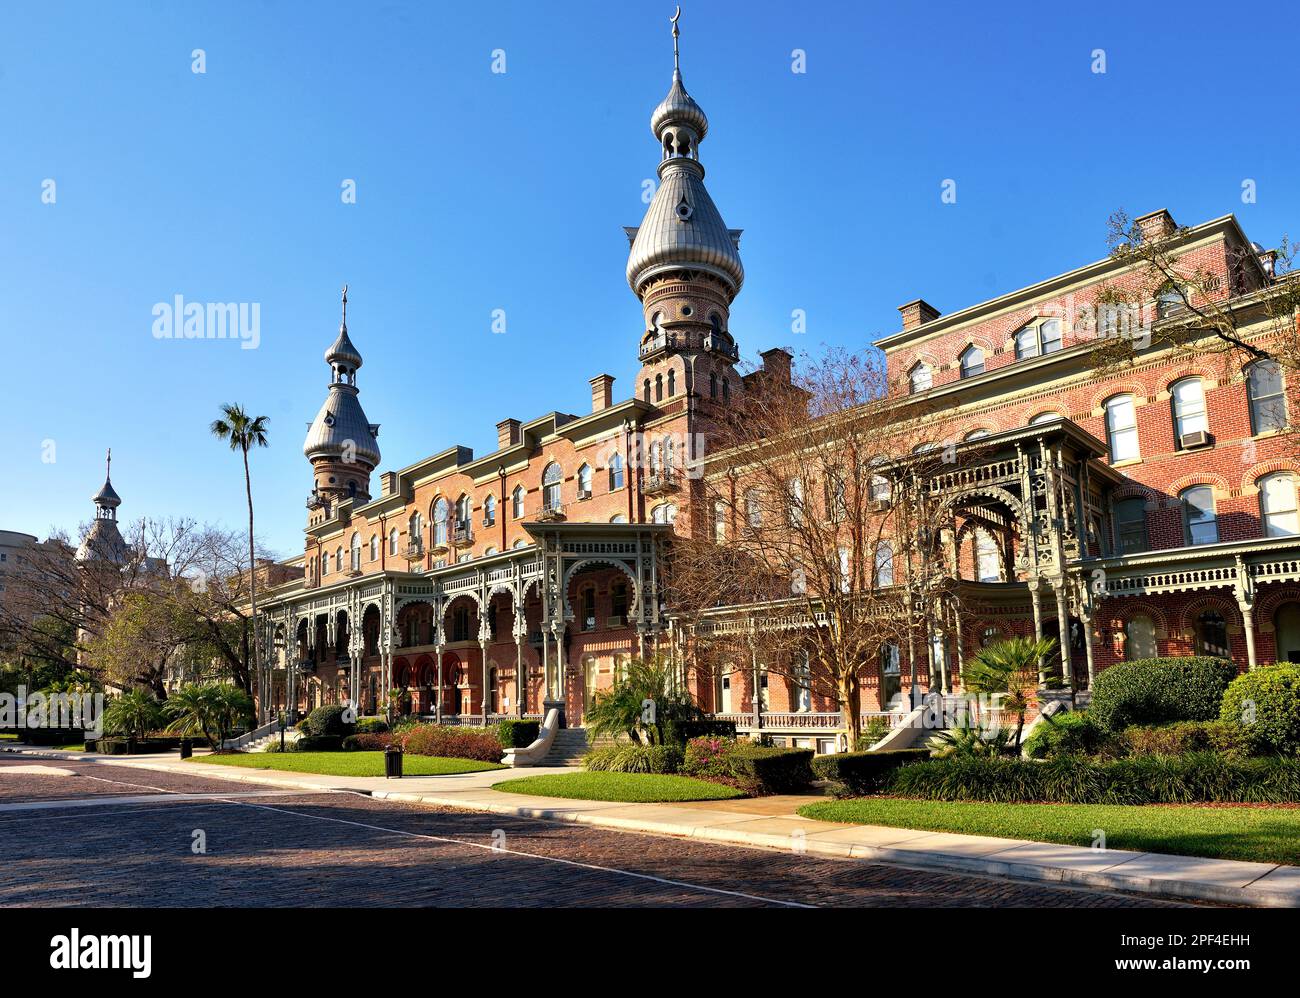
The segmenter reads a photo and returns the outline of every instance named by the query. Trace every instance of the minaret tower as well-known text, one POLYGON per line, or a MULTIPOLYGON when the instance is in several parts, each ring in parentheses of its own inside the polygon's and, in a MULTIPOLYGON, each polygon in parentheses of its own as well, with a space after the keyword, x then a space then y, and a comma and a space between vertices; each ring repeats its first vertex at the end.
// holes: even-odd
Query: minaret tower
POLYGON ((313 467, 314 485, 308 504, 311 519, 329 515, 337 502, 351 498, 359 505, 370 500, 370 476, 382 457, 376 440, 380 425, 370 423, 359 403, 355 374, 364 361, 349 337, 346 324, 347 285, 342 291, 342 319, 338 336, 323 357, 333 372, 327 398, 309 428, 303 450, 313 467))
POLYGON ((738 250, 741 231, 727 228, 703 183, 705 170, 699 159, 699 146, 709 130, 706 114, 685 89, 680 68, 678 10, 672 19, 674 70, 669 93, 652 114, 650 125, 661 150, 658 188, 639 227, 625 229, 632 244, 626 273, 629 284, 642 302, 645 322, 640 348, 641 367, 635 396, 663 404, 686 393, 722 401, 740 386, 733 367, 740 354, 729 330, 729 309, 745 278, 738 250))
POLYGON ((117 524, 117 510, 122 501, 111 484, 111 448, 107 451, 105 483, 92 499, 95 506, 95 514, 90 528, 77 553, 77 560, 84 562, 91 561, 122 565, 128 560, 129 551, 117 524))

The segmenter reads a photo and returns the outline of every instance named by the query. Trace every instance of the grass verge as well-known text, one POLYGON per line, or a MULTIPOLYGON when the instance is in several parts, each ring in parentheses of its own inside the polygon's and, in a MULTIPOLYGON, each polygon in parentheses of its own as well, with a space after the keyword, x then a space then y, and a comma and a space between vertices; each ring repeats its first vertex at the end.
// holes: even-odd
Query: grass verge
POLYGON ((569 774, 558 774, 531 776, 495 784, 492 789, 504 792, 573 799, 636 803, 720 800, 743 797, 744 793, 731 787, 683 776, 605 772, 577 772, 569 774))
MULTIPOLYGON (((354 751, 350 752, 316 752, 250 753, 195 757, 190 762, 223 765, 248 768, 339 776, 384 776, 384 753, 377 751, 354 751)), ((506 768, 497 764, 467 759, 413 755, 403 755, 403 772, 405 776, 445 775, 486 771, 506 768)))
POLYGON ((820 820, 950 832, 1092 847, 1097 829, 1104 832, 1106 848, 1212 858, 1300 865, 1300 809, 1249 806, 1235 807, 1214 806, 1010 804, 923 801, 883 798, 862 798, 849 800, 817 802, 799 808, 799 815, 820 820))

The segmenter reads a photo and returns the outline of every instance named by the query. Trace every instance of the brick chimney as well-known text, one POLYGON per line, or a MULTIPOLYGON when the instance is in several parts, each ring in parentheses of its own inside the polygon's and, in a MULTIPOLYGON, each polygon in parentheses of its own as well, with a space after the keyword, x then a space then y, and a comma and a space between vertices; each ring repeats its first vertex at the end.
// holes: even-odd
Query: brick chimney
POLYGON ((1171 214, 1165 209, 1158 210, 1138 217, 1133 221, 1140 229, 1144 241, 1151 241, 1171 235, 1176 231, 1177 226, 1171 214))
POLYGON ((393 471, 383 471, 380 476, 380 492, 381 496, 388 496, 393 494, 396 490, 397 478, 397 473, 393 471))
POLYGON ((592 413, 598 413, 612 406, 612 387, 616 378, 607 374, 600 374, 590 380, 592 396, 592 413))
POLYGON ((504 419, 497 424, 498 436, 498 449, 503 449, 509 446, 519 443, 521 422, 516 419, 504 419))
POLYGON ((763 370, 769 379, 778 383, 787 385, 791 383, 792 371, 792 354, 781 348, 773 348, 759 353, 763 361, 763 370))
POLYGON ((903 319, 903 330, 908 331, 939 317, 941 313, 933 306, 921 299, 917 299, 898 307, 903 319))

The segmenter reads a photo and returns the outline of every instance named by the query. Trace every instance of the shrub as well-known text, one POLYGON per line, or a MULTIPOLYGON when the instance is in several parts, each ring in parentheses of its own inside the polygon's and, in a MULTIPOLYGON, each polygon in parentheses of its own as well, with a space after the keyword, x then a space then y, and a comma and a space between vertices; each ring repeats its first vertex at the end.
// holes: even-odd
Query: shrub
POLYGON ((1289 803, 1300 802, 1300 760, 1277 757, 1233 759, 1220 753, 1202 752, 1176 756, 1141 756, 1113 761, 1099 761, 1071 755, 1043 762, 1020 759, 967 759, 933 760, 900 767, 890 773, 884 787, 888 793, 916 799, 1004 803, 1023 802, 1086 804, 1176 804, 1202 802, 1289 803))
POLYGON ((681 769, 684 756, 680 747, 673 745, 646 746, 634 744, 610 746, 592 751, 584 758, 585 766, 590 771, 633 773, 674 774, 681 769))
POLYGON ((1237 676, 1229 685, 1222 699, 1220 718, 1244 733, 1256 751, 1272 751, 1290 753, 1300 751, 1300 667, 1288 664, 1277 664, 1237 676))
POLYGON ((362 718, 357 721, 355 727, 356 734, 375 734, 384 733, 389 731, 389 725, 384 719, 371 717, 372 718, 362 718))
POLYGON ((991 757, 1018 754, 1017 745, 1018 732, 1010 728, 995 728, 990 731, 975 725, 941 731, 927 742, 927 747, 935 758, 962 757, 991 757))
POLYGON ((315 708, 298 726, 309 736, 336 736, 340 738, 354 733, 355 724, 344 723, 344 713, 348 709, 340 705, 327 705, 315 708))
POLYGON ((1218 718, 1224 692, 1235 673, 1235 666, 1226 660, 1206 657, 1185 657, 1181 658, 1158 658, 1119 663, 1104 670, 1096 679, 1088 712, 1101 727, 1116 733, 1134 725, 1149 725, 1188 720, 1212 720, 1218 718))
POLYGON ((387 732, 375 732, 373 733, 360 733, 348 736, 343 739, 341 745, 342 749, 346 751, 382 751, 398 740, 396 736, 387 732))
POLYGON ((305 752, 317 752, 340 751, 343 746, 344 737, 337 735, 304 735, 293 744, 292 751, 305 752))
POLYGON ((1090 712, 1067 712, 1042 719, 1025 743, 1025 755, 1035 759, 1054 758, 1069 755, 1116 755, 1119 749, 1115 737, 1097 722, 1090 712))
POLYGON ((1126 729, 1118 740, 1126 754, 1137 756, 1148 755, 1181 755, 1193 752, 1215 751, 1225 753, 1235 758, 1245 758, 1253 753, 1252 741, 1245 730, 1224 721, 1188 721, 1158 726, 1136 726, 1126 729))
POLYGON ((812 750, 786 749, 763 746, 735 739, 710 737, 692 739, 687 745, 682 770, 684 774, 732 782, 751 793, 775 794, 795 792, 807 787, 814 778, 811 763, 813 756, 812 750))
POLYGON ((533 720, 511 719, 503 719, 498 726, 498 736, 501 746, 505 748, 519 748, 526 747, 538 738, 540 729, 540 722, 533 720))
POLYGON ((683 748, 692 739, 704 737, 721 738, 736 738, 736 727, 734 722, 709 719, 671 719, 663 723, 664 742, 683 748))
POLYGON ((422 724, 408 730, 401 735, 401 743, 404 751, 414 754, 441 757, 464 758, 495 763, 500 762, 504 754, 496 731, 491 729, 475 729, 456 726, 442 726, 422 724))
POLYGON ((831 791, 836 797, 851 796, 860 796, 877 792, 883 785, 890 772, 902 765, 928 759, 930 750, 923 748, 915 748, 875 752, 860 752, 833 754, 817 757, 811 763, 816 776, 831 782, 831 791))
POLYGON ((883 717, 873 717, 864 724, 855 745, 855 751, 864 752, 885 737, 891 730, 889 723, 883 717))

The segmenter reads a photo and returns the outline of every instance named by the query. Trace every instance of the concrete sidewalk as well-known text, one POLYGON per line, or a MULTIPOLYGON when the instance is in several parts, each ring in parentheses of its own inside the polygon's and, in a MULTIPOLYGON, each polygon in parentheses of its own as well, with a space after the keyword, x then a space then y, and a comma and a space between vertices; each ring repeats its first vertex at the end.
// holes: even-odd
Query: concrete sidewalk
POLYGON ((397 782, 379 777, 337 777, 249 769, 177 760, 176 756, 102 756, 9 746, 0 751, 64 760, 76 760, 304 790, 360 792, 378 798, 666 835, 690 837, 750 847, 783 849, 831 856, 1139 893, 1166 899, 1197 900, 1261 907, 1300 907, 1300 867, 1049 844, 1012 839, 816 821, 797 816, 797 808, 819 796, 780 796, 741 800, 688 803, 638 804, 572 800, 506 793, 490 789, 493 784, 523 775, 574 772, 570 769, 533 768, 525 771, 502 770, 445 776, 406 777, 397 782))

